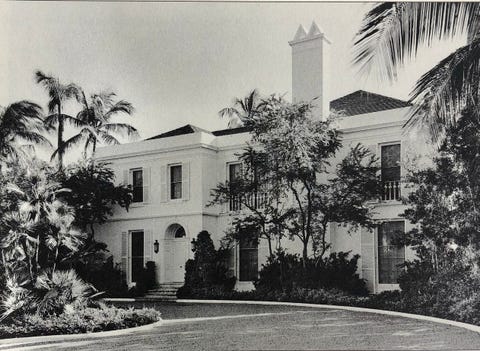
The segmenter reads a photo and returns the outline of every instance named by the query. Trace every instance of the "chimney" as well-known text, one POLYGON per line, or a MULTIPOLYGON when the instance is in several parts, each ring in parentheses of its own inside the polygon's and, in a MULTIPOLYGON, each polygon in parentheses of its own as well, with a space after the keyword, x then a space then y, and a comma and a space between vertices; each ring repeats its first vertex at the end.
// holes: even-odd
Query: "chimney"
POLYGON ((316 119, 325 120, 329 115, 328 77, 329 69, 329 55, 331 42, 325 35, 315 22, 312 22, 310 29, 307 33, 302 25, 300 25, 293 40, 289 42, 292 49, 292 99, 294 103, 303 101, 308 102, 316 98, 318 98, 312 103, 316 106, 313 111, 313 114, 316 119))

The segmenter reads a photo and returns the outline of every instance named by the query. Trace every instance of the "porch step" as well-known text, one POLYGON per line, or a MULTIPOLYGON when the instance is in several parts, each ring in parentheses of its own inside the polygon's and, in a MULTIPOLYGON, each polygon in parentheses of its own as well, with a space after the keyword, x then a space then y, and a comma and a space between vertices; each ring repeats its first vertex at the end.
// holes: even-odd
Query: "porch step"
POLYGON ((177 290, 184 284, 180 282, 176 283, 162 283, 158 285, 158 287, 147 291, 145 295, 141 300, 150 301, 174 301, 178 298, 176 296, 177 290))

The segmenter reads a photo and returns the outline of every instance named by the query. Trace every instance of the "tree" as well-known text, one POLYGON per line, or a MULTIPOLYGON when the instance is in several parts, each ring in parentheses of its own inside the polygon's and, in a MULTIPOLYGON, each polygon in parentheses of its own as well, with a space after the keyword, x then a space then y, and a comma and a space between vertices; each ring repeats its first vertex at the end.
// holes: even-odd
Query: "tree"
POLYGON ((93 240, 95 232, 94 227, 95 224, 103 224, 112 213, 115 205, 128 209, 132 199, 132 190, 122 185, 114 185, 115 176, 113 170, 109 168, 107 164, 103 163, 95 163, 91 160, 86 160, 81 163, 72 166, 66 169, 65 174, 61 176, 60 182, 64 188, 69 189, 69 192, 63 193, 62 198, 67 204, 73 208, 75 216, 74 225, 80 228, 85 232, 90 231, 88 241, 93 240))
POLYGON ((224 108, 218 112, 221 118, 228 117, 229 119, 228 128, 235 128, 239 127, 243 125, 244 120, 251 118, 258 110, 262 108, 262 102, 256 89, 255 89, 250 92, 250 94, 243 99, 235 98, 232 106, 224 108))
POLYGON ((381 77, 395 78, 399 66, 417 54, 418 48, 422 45, 432 45, 435 40, 442 40, 458 34, 467 34, 467 44, 461 47, 444 59, 420 78, 411 94, 410 101, 414 103, 414 108, 407 125, 413 125, 422 122, 428 126, 434 139, 439 141, 445 130, 461 115, 461 111, 469 106, 478 106, 479 98, 480 54, 480 4, 475 2, 398 2, 377 4, 365 17, 362 26, 358 33, 354 44, 355 54, 354 62, 359 65, 363 71, 369 72, 373 69, 377 70, 381 77))
POLYGON ((479 265, 478 261, 480 246, 480 214, 479 210, 480 196, 480 180, 478 176, 480 169, 478 158, 480 151, 480 138, 478 131, 480 124, 480 116, 476 108, 468 108, 463 111, 461 116, 456 123, 447 130, 447 135, 441 146, 439 155, 433 159, 433 166, 423 169, 412 170, 408 175, 407 180, 413 189, 404 201, 409 207, 402 215, 417 226, 405 235, 405 243, 415 249, 420 260, 429 266, 432 272, 436 272, 452 264, 452 257, 466 259, 466 264, 479 265))
POLYGON ((44 74, 41 70, 35 72, 36 82, 42 85, 46 90, 49 96, 48 109, 50 115, 45 118, 44 122, 47 128, 50 129, 57 125, 57 148, 52 155, 52 159, 58 156, 58 166, 59 170, 63 170, 63 158, 65 151, 65 144, 63 139, 64 131, 64 125, 65 121, 75 122, 75 118, 71 116, 62 113, 63 103, 72 98, 80 99, 81 90, 78 86, 72 83, 66 85, 61 83, 58 78, 44 74))
POLYGON ((22 156, 22 149, 19 142, 24 142, 38 144, 50 144, 46 138, 41 134, 44 130, 42 115, 42 110, 40 106, 30 101, 23 100, 9 105, 1 110, 0 115, 0 161, 4 161, 10 157, 17 159, 22 156))
MULTIPOLYGON (((253 225, 262 230, 262 225, 269 224, 274 235, 300 239, 303 245, 302 257, 305 263, 308 257, 308 248, 312 243, 314 255, 320 260, 329 248, 326 236, 329 224, 333 222, 343 223, 353 226, 373 226, 371 207, 364 205, 369 199, 378 198, 380 189, 375 158, 361 145, 355 146, 334 171, 335 177, 328 179, 331 167, 330 162, 341 146, 339 132, 330 126, 330 121, 319 121, 314 119, 311 113, 312 106, 308 103, 291 104, 278 97, 272 96, 262 101, 262 108, 244 120, 244 125, 251 129, 252 145, 257 152, 247 152, 243 159, 247 166, 247 171, 253 165, 254 169, 246 172, 236 184, 219 184, 213 192, 215 202, 223 203, 233 196, 238 196, 243 203, 247 204, 260 185, 268 195, 272 189, 274 196, 267 201, 266 211, 259 205, 244 206, 249 210, 245 216, 241 214, 236 220, 248 225, 253 225)), ((269 231, 260 230, 258 234, 266 236, 269 231)))
POLYGON ((134 110, 133 106, 128 102, 123 100, 118 101, 114 101, 115 93, 101 93, 91 95, 90 100, 87 99, 82 91, 81 102, 84 108, 77 114, 75 124, 81 128, 80 132, 69 139, 65 143, 65 148, 67 149, 84 141, 84 154, 87 158, 87 152, 90 147, 92 154, 94 153, 98 142, 103 142, 107 144, 119 144, 120 142, 115 138, 113 134, 125 135, 129 137, 138 137, 138 131, 132 125, 125 123, 113 123, 110 121, 113 116, 120 113, 131 115, 134 110))

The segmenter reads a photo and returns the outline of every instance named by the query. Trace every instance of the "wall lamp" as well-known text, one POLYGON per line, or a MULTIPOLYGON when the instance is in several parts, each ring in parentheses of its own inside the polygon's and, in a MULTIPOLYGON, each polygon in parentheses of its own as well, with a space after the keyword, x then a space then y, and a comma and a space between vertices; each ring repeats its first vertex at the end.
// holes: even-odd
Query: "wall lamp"
POLYGON ((159 244, 158 240, 155 240, 154 244, 153 245, 154 249, 154 253, 158 253, 159 251, 159 244))

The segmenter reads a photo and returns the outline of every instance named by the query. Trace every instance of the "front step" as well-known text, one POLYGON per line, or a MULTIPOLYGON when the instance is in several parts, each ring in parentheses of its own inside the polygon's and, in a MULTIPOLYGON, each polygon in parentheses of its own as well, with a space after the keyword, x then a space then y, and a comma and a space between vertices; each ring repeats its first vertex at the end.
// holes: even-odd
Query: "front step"
POLYGON ((141 300, 148 301, 174 301, 177 299, 176 294, 178 290, 184 284, 179 282, 171 283, 162 283, 158 285, 158 287, 147 291, 145 295, 141 300))

